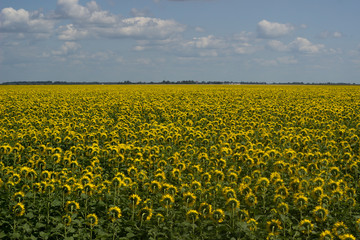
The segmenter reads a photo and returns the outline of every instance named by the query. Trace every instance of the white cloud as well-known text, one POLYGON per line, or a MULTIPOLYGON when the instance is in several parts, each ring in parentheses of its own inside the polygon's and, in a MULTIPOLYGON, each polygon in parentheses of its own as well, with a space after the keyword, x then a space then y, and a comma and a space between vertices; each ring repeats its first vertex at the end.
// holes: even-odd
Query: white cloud
POLYGON ((150 13, 148 9, 138 10, 140 9, 132 8, 131 11, 131 15, 134 17, 145 17, 150 15, 150 13))
POLYGON ((319 37, 322 38, 341 38, 343 36, 341 32, 336 31, 334 32, 324 31, 320 33, 319 37))
POLYGON ((89 36, 90 34, 88 30, 84 29, 78 29, 73 25, 75 24, 68 24, 64 26, 60 26, 58 29, 59 34, 58 37, 61 40, 75 40, 85 38, 89 36))
POLYGON ((287 45, 278 40, 269 40, 267 44, 267 46, 274 50, 279 51, 288 51, 289 49, 287 45))
POLYGON ((276 59, 278 63, 283 64, 294 64, 298 63, 298 60, 296 59, 292 56, 282 56, 284 57, 279 57, 276 59))
POLYGON ((68 55, 73 54, 79 49, 81 48, 81 45, 75 42, 65 42, 61 47, 59 50, 55 50, 51 52, 54 55, 64 56, 68 55))
POLYGON ((269 40, 267 44, 267 46, 276 51, 284 52, 289 51, 304 53, 308 53, 313 54, 318 53, 325 49, 325 46, 322 44, 315 44, 311 43, 308 39, 300 37, 297 37, 296 39, 288 44, 284 44, 283 42, 276 40, 269 40))
POLYGON ((30 12, 23 9, 17 9, 11 8, 3 8, 0 13, 0 32, 26 33, 50 33, 53 29, 54 25, 54 21, 50 19, 45 19, 44 15, 38 11, 30 12))
POLYGON ((298 37, 288 45, 289 49, 303 53, 318 53, 325 48, 323 44, 315 44, 311 43, 308 39, 300 37, 298 37))
POLYGON ((193 40, 188 42, 187 45, 192 46, 198 48, 223 48, 227 46, 226 42, 223 39, 217 38, 216 37, 212 35, 208 35, 208 36, 196 38, 193 38, 193 40))
POLYGON ((283 24, 275 22, 270 22, 266 20, 262 20, 257 24, 257 28, 258 36, 262 38, 275 38, 287 35, 294 30, 294 27, 290 24, 283 24))

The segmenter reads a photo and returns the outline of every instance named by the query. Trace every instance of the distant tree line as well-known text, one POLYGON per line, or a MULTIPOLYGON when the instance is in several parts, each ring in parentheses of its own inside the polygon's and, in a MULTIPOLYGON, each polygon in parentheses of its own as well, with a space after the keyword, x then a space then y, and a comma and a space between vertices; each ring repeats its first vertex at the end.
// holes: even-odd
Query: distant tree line
POLYGON ((341 83, 343 82, 333 83, 329 82, 325 83, 314 83, 294 82, 280 83, 272 82, 274 83, 258 82, 242 81, 238 82, 230 81, 199 81, 189 80, 173 81, 165 80, 158 82, 141 82, 143 81, 134 82, 127 80, 128 81, 116 82, 99 82, 95 81, 91 82, 79 82, 57 81, 15 81, 5 82, 1 85, 125 85, 148 84, 200 84, 207 85, 205 84, 234 85, 242 84, 245 85, 267 85, 265 84, 274 85, 360 85, 353 83, 341 83))

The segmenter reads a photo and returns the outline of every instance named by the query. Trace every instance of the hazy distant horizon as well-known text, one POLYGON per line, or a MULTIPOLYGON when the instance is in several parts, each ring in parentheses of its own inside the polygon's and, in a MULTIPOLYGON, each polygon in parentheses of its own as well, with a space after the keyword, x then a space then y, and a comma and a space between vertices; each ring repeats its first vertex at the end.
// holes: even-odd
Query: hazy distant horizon
POLYGON ((304 1, 266 0, 250 1, 228 0, 172 0, 102 1, 70 0, 45 1, 21 0, 2 0, 0 4, 0 83, 20 81, 115 82, 141 82, 182 81, 187 79, 199 82, 217 81, 283 83, 293 82, 314 83, 350 83, 360 84, 360 33, 358 29, 360 1, 356 0, 339 1, 335 0, 304 1))

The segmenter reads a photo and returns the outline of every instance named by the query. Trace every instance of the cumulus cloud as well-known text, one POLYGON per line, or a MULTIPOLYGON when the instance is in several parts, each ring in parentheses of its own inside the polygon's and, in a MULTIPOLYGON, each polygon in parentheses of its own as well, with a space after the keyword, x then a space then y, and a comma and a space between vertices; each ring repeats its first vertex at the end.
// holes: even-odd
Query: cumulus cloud
POLYGON ((324 31, 320 33, 319 37, 322 38, 341 38, 343 36, 341 32, 336 31, 334 32, 324 31))
POLYGON ((43 14, 37 11, 31 12, 21 9, 16 10, 16 9, 9 7, 10 8, 5 8, 1 10, 0 15, 0 32, 21 33, 49 33, 53 30, 55 22, 50 19, 46 19, 43 14))
POLYGON ((147 14, 146 10, 141 11, 134 8, 130 11, 134 17, 126 18, 111 13, 100 8, 94 0, 85 5, 81 5, 78 0, 58 0, 55 15, 58 18, 69 19, 73 21, 72 23, 58 28, 59 35, 59 39, 66 40, 73 40, 88 37, 97 37, 120 38, 124 37, 143 38, 165 38, 175 33, 183 32, 187 28, 183 25, 173 20, 167 19, 162 19, 149 17, 145 17, 147 14))
POLYGON ((322 44, 315 44, 311 43, 308 39, 300 37, 298 37, 288 45, 291 50, 293 50, 304 53, 319 53, 325 46, 322 44))
POLYGON ((296 39, 288 44, 284 44, 283 42, 276 40, 272 40, 268 41, 267 45, 270 49, 281 52, 290 51, 302 53, 306 53, 313 54, 321 52, 326 47, 322 44, 315 44, 311 42, 307 39, 302 37, 297 37, 296 39))
POLYGON ((68 41, 63 44, 59 50, 52 51, 51 53, 54 55, 69 55, 74 53, 79 49, 81 48, 81 45, 75 42, 72 42, 68 41))
POLYGON ((276 38, 287 35, 293 31, 294 29, 294 27, 290 24, 285 24, 274 22, 270 22, 266 20, 262 20, 257 24, 257 28, 258 36, 261 38, 276 38))

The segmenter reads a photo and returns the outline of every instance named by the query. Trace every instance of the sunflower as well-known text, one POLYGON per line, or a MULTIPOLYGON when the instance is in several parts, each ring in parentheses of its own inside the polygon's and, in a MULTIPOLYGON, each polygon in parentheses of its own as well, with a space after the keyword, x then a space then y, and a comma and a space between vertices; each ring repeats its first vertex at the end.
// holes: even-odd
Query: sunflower
POLYGON ((228 209, 234 209, 232 210, 239 208, 240 204, 240 202, 235 198, 229 198, 226 202, 226 207, 227 205, 228 209))
POLYGON ((132 194, 129 198, 131 202, 131 207, 136 206, 141 202, 141 200, 140 196, 136 194, 132 194))
POLYGON ((313 214, 316 220, 316 221, 321 222, 325 221, 327 217, 328 213, 328 210, 320 206, 318 206, 313 210, 313 214))
POLYGON ((69 226, 70 225, 72 220, 70 215, 67 214, 67 215, 62 216, 62 220, 64 224, 64 225, 69 226))
POLYGON ((114 207, 110 207, 108 211, 108 215, 109 215, 111 221, 113 222, 120 218, 122 216, 121 209, 119 207, 115 206, 114 207))
POLYGON ((153 214, 152 211, 153 213, 152 209, 146 206, 147 207, 145 207, 139 210, 141 211, 138 212, 138 216, 139 216, 141 221, 150 221, 150 218, 151 220, 153 214))
POLYGON ((297 196, 296 195, 294 202, 295 206, 299 209, 301 210, 302 209, 306 208, 306 207, 308 203, 308 198, 305 196, 301 194, 297 196))
POLYGON ((150 192, 155 193, 161 191, 161 189, 162 187, 160 182, 155 180, 154 180, 150 183, 149 190, 150 192))
POLYGON ((301 232, 305 234, 310 234, 312 231, 314 227, 314 223, 313 225, 310 220, 306 219, 305 219, 301 221, 299 225, 300 225, 301 232))
POLYGON ((16 216, 23 216, 25 213, 25 207, 23 203, 18 203, 13 207, 13 211, 15 215, 16 216))
POLYGON ((242 221, 247 221, 249 218, 249 212, 245 209, 240 209, 238 213, 239 219, 242 221))
POLYGON ((183 200, 186 204, 187 207, 190 207, 194 205, 196 201, 196 197, 193 193, 189 192, 187 192, 183 194, 183 200))
POLYGON ((320 235, 320 240, 333 240, 333 236, 329 230, 327 230, 323 231, 320 235))
POLYGON ((92 227, 93 227, 97 225, 98 225, 98 216, 97 218, 96 214, 89 214, 86 216, 87 224, 92 227))
POLYGON ((289 210, 289 207, 287 203, 282 202, 278 204, 277 207, 278 211, 282 214, 284 215, 288 214, 289 210))
POLYGON ((215 210, 211 212, 211 219, 216 222, 219 223, 223 222, 225 218, 225 214, 223 210, 221 209, 215 209, 215 210))
POLYGON ((24 201, 25 194, 23 194, 25 193, 21 191, 19 192, 14 193, 12 198, 14 198, 12 199, 18 203, 20 203, 24 201))
POLYGON ((171 208, 173 203, 174 203, 174 198, 173 196, 169 194, 164 194, 166 195, 163 195, 160 201, 166 209, 167 208, 171 208))
POLYGON ((249 229, 249 230, 255 232, 257 229, 258 222, 253 218, 251 218, 247 221, 247 225, 249 229))
POLYGON ((204 202, 200 204, 199 210, 199 214, 203 217, 205 218, 210 216, 212 210, 212 206, 209 204, 205 202, 204 202))
POLYGON ((189 210, 188 212, 187 210, 186 217, 187 221, 192 222, 193 222, 197 221, 199 217, 199 213, 195 210, 189 210))
POLYGON ((258 201, 257 202, 257 197, 251 192, 249 193, 245 196, 245 201, 248 206, 252 207, 256 205, 258 201))
POLYGON ((333 225, 332 232, 332 233, 338 237, 339 237, 344 234, 347 230, 348 229, 346 225, 342 222, 337 222, 333 225))
POLYGON ((281 229, 283 229, 281 225, 281 222, 280 221, 276 219, 272 219, 272 220, 267 222, 266 227, 266 228, 269 233, 272 233, 277 235, 281 229))
POLYGON ((68 212, 73 213, 80 209, 79 203, 78 203, 75 201, 67 201, 65 205, 65 211, 68 212))
POLYGON ((344 234, 340 236, 339 235, 340 240, 356 240, 356 238, 351 234, 344 234))

